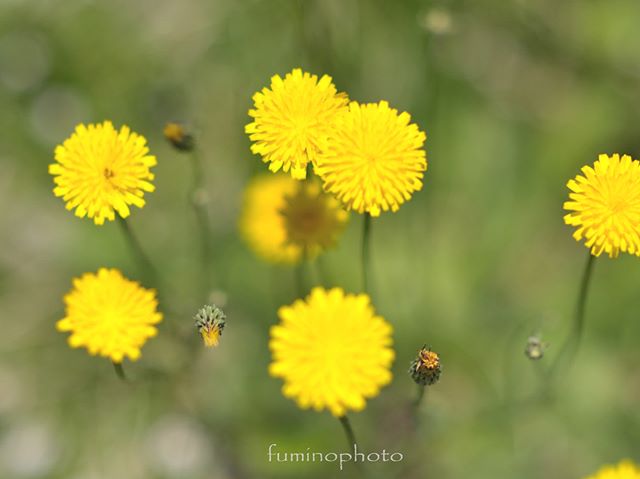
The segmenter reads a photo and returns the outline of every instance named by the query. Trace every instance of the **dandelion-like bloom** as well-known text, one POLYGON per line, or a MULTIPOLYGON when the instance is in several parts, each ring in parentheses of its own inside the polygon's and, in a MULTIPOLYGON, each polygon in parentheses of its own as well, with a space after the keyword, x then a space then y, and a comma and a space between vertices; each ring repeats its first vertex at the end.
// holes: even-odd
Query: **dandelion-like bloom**
POLYGON ((609 465, 602 467, 599 471, 584 479, 640 479, 640 468, 632 462, 628 460, 625 460, 616 465, 609 465))
POLYGON ((206 347, 213 347, 217 346, 225 326, 226 322, 226 315, 221 309, 214 305, 206 305, 202 308, 201 308, 195 316, 195 325, 199 332, 203 340, 206 347))
POLYGON ((348 218, 348 212, 343 209, 338 201, 332 196, 325 193, 317 181, 298 182, 295 193, 285 198, 285 204, 280 212, 284 219, 285 228, 287 235, 287 242, 301 248, 305 255, 312 257, 335 245, 338 237, 343 230, 348 218))
POLYGON ((316 172, 323 180, 325 190, 332 193, 350 209, 378 217, 382 211, 397 211, 402 204, 411 198, 412 193, 421 189, 423 175, 427 168, 426 152, 422 149, 427 136, 411 120, 410 114, 390 108, 387 102, 383 101, 376 104, 360 104, 351 101, 347 110, 337 115, 327 141, 326 147, 318 158, 316 172))
POLYGON ((150 182, 155 178, 149 169, 157 164, 155 156, 151 156, 144 137, 131 131, 126 125, 116 132, 111 122, 106 121, 100 124, 78 125, 72 135, 55 149, 55 163, 49 165, 49 173, 54 176, 55 187, 53 191, 56 196, 62 197, 68 210, 75 210, 75 216, 92 218, 97 225, 103 224, 105 219, 114 221, 116 212, 123 218, 129 217, 130 211, 129 204, 142 208, 145 204, 144 193, 154 191, 154 185, 150 182))
POLYGON ((313 408, 317 411, 327 409, 336 417, 343 416, 348 410, 359 411, 365 407, 366 399, 377 395, 381 387, 389 383, 392 377, 390 367, 394 357, 391 338, 392 328, 382 317, 376 315, 366 294, 351 295, 338 288, 329 290, 314 288, 305 300, 296 300, 292 305, 281 307, 278 312, 281 323, 271 328, 270 347, 273 359, 269 369, 271 375, 284 379, 283 394, 287 397, 294 399, 302 409, 313 408))
POLYGON ((573 237, 578 241, 585 239, 585 244, 595 257, 604 252, 614 259, 621 251, 640 256, 640 163, 626 154, 621 157, 617 154, 610 156, 601 154, 593 166, 583 166, 582 174, 568 181, 567 186, 572 191, 569 195, 570 201, 564 202, 564 209, 571 212, 563 217, 566 224, 576 227, 573 237))
POLYGON ((293 264, 300 260, 302 251, 298 246, 287 242, 287 234, 284 218, 280 212, 286 206, 286 197, 295 193, 297 182, 287 175, 267 175, 257 177, 250 182, 245 191, 239 227, 242 235, 253 251, 260 257, 266 261, 274 263, 293 264))
POLYGON ((254 107, 248 114, 255 120, 244 127, 252 143, 251 149, 254 154, 259 154, 272 172, 282 171, 290 173, 293 178, 302 179, 306 177, 307 164, 315 161, 322 148, 334 117, 337 113, 346 108, 349 99, 345 93, 338 93, 330 77, 324 74, 319 81, 317 76, 304 72, 300 69, 295 69, 290 73, 286 74, 284 80, 278 75, 272 76, 270 88, 265 88, 253 95, 254 107))
POLYGON ((121 363, 125 356, 134 361, 140 357, 140 349, 148 339, 157 334, 156 324, 162 320, 162 315, 157 310, 158 304, 155 291, 143 288, 136 282, 128 280, 116 269, 101 268, 97 273, 87 273, 73 280, 73 288, 64 298, 66 309, 66 316, 56 323, 57 330, 72 333, 68 340, 70 347, 85 347, 91 355, 98 355, 109 358, 115 363, 121 363))
POLYGON ((311 257, 334 245, 348 218, 348 214, 335 199, 324 193, 318 185, 313 182, 299 182, 286 175, 279 174, 258 176, 247 186, 240 221, 240 228, 242 235, 255 253, 263 259, 271 263, 294 264, 306 256, 311 257))

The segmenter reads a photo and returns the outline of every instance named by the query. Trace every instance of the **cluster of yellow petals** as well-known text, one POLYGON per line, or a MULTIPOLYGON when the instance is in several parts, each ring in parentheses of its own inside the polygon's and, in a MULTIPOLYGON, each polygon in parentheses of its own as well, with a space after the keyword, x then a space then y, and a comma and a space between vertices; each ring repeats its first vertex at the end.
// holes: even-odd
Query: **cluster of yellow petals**
POLYGON ((162 315, 157 310, 158 304, 155 291, 143 288, 136 282, 126 279, 119 270, 102 268, 96 273, 87 273, 73 280, 73 288, 64 298, 67 315, 56 324, 58 331, 71 332, 68 341, 71 348, 85 347, 91 355, 97 355, 110 358, 114 363, 120 363, 126 357, 134 361, 140 357, 140 350, 146 341, 157 334, 156 324, 162 320, 162 315))
POLYGON ((278 314, 281 322, 270 330, 270 347, 273 359, 269 369, 271 375, 284 379, 283 393, 286 397, 293 398, 302 409, 312 408, 317 411, 328 410, 336 417, 343 416, 348 410, 359 411, 365 407, 366 399, 376 396, 382 387, 390 382, 392 378, 390 367, 394 357, 391 334, 393 329, 383 318, 375 314, 369 298, 366 294, 346 294, 340 287, 329 290, 314 288, 305 300, 296 300, 292 305, 280 307, 278 314))
POLYGON ((151 181, 155 178, 149 169, 157 164, 156 158, 151 156, 144 137, 132 131, 125 125, 118 132, 108 120, 100 124, 78 125, 72 135, 55 149, 55 163, 49 165, 49 173, 54 176, 54 194, 65 201, 67 210, 75 210, 76 217, 91 217, 98 226, 107 220, 114 221, 116 212, 123 218, 129 217, 130 211, 129 205, 140 207, 145 206, 144 193, 154 191, 154 187, 151 181))
POLYGON ((302 179, 306 178, 307 163, 315 162, 331 126, 333 117, 347 105, 348 99, 346 94, 338 92, 330 76, 324 75, 320 78, 296 68, 290 73, 286 74, 284 79, 278 75, 272 76, 270 88, 265 88, 253 95, 254 107, 248 113, 254 120, 244 128, 253 142, 251 149, 254 154, 259 154, 272 172, 282 171, 290 173, 293 178, 302 179))
POLYGON ((586 479, 640 479, 640 468, 632 462, 628 460, 625 460, 616 465, 608 465, 603 467, 596 473, 585 478, 586 479))
POLYGON ((570 211, 564 218, 566 224, 576 227, 573 237, 578 241, 585 240, 585 244, 595 257, 605 253, 614 259, 621 252, 640 256, 640 163, 627 155, 621 156, 617 154, 610 156, 601 154, 593 166, 584 166, 580 174, 566 184, 570 190, 569 201, 564 203, 564 209, 570 211))
POLYGON ((267 262, 284 264, 294 264, 302 258, 302 251, 300 247, 287 241, 287 232, 285 224, 285 219, 281 213, 286 205, 286 198, 295 193, 298 182, 287 175, 278 174, 276 175, 262 175, 253 179, 245 189, 242 210, 240 218, 239 227, 242 236, 253 251, 261 258, 267 262))
POLYGON ((323 181, 325 189, 336 196, 349 209, 379 217, 381 211, 397 211, 402 204, 411 198, 412 193, 421 189, 423 175, 427 168, 426 153, 423 147, 426 137, 406 112, 400 113, 386 102, 382 101, 378 103, 366 104, 350 103, 348 110, 336 116, 334 126, 328 138, 326 148, 318 159, 316 171, 323 181))
POLYGON ((289 175, 277 174, 259 176, 253 179, 246 189, 240 220, 240 230, 243 237, 254 252, 268 263, 293 264, 305 257, 310 258, 331 247, 335 244, 348 219, 348 214, 334 198, 324 192, 316 181, 299 181, 292 179, 289 175))

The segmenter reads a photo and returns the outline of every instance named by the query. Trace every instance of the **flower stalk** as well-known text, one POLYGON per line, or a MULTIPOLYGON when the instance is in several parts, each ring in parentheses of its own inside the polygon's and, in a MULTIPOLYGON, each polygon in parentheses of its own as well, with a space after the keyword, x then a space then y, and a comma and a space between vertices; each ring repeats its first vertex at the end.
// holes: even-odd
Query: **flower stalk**
POLYGON ((158 275, 156 270, 149 258, 144 251, 138 239, 132 230, 128 221, 120 216, 116 216, 120 225, 131 252, 134 258, 142 272, 149 281, 157 286, 158 275))
POLYGON ((587 260, 582 277, 571 331, 562 346, 554 362, 551 366, 550 373, 552 377, 565 360, 568 366, 573 359, 579 348, 583 336, 585 321, 585 313, 587 300, 596 257, 589 252, 587 260))
POLYGON ((211 227, 206 207, 206 191, 204 181, 204 170, 201 158, 195 148, 190 154, 192 169, 192 183, 190 195, 190 202, 194 211, 198 225, 200 241, 201 263, 201 283, 207 292, 210 287, 209 269, 211 265, 212 256, 211 241, 211 227))
POLYGON ((368 292, 369 288, 370 258, 370 248, 371 226, 371 215, 367 212, 365 212, 363 220, 363 230, 362 235, 361 256, 362 280, 363 292, 368 292))
POLYGON ((127 377, 124 370, 121 362, 113 362, 114 369, 117 376, 121 381, 126 382, 128 381, 127 377))

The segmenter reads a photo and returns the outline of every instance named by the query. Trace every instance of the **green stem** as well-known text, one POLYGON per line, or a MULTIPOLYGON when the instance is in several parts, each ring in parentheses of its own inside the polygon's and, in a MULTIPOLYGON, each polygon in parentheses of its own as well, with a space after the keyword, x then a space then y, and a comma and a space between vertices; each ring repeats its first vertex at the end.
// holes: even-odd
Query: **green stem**
POLYGON ((362 248, 361 251, 362 273, 362 279, 363 291, 366 293, 369 289, 369 269, 370 255, 371 217, 369 213, 365 213, 363 220, 362 248))
MULTIPOLYGON (((356 449, 360 449, 359 448, 352 426, 350 421, 346 415, 346 414, 338 418, 343 428, 348 444, 350 453, 356 449)), ((354 465, 360 477, 366 477, 367 475, 362 462, 355 460, 354 465)))
POLYGON ((113 364, 115 372, 119 379, 125 382, 127 381, 127 378, 125 373, 121 362, 113 362, 113 364))
POLYGON ((294 270, 296 287, 296 292, 299 298, 304 298, 307 292, 306 279, 307 255, 303 248, 303 250, 300 259, 294 270))
POLYGON ((118 215, 117 217, 130 249, 139 267, 147 277, 147 279, 155 283, 157 279, 157 273, 152 263, 144 251, 139 241, 131 229, 127 220, 118 215))
POLYGON ((190 195, 190 202, 194 210, 198 225, 200 240, 201 263, 200 268, 202 288, 208 293, 210 288, 209 279, 209 269, 211 265, 211 258, 212 254, 211 243, 211 227, 206 207, 199 195, 205 192, 204 175, 204 170, 202 162, 198 153, 194 150, 191 155, 192 175, 192 183, 190 195))
POLYGON ((355 435, 352 427, 350 421, 346 415, 344 415, 338 418, 342 426, 346 436, 350 450, 353 450, 354 446, 358 447, 355 435))
POLYGON ((579 292, 572 329, 564 343, 554 362, 551 367, 551 376, 555 373, 560 366, 562 362, 566 360, 569 365, 579 348, 582 338, 584 330, 586 304, 594 265, 596 257, 589 252, 589 256, 584 269, 579 292))
POLYGON ((417 386, 418 388, 416 397, 413 404, 415 413, 417 415, 420 406, 425 396, 426 390, 426 386, 418 385, 417 386))

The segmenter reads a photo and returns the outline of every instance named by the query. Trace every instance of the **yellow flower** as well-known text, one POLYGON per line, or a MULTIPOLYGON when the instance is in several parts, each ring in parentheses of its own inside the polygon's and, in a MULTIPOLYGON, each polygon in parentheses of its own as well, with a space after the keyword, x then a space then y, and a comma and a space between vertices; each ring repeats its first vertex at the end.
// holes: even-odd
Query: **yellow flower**
POLYGON ((274 263, 293 264, 301 260, 304 255, 311 257, 332 246, 343 229, 348 216, 337 201, 322 191, 315 182, 299 182, 286 175, 278 174, 258 176, 247 187, 240 222, 241 233, 254 252, 264 260, 274 263))
POLYGON ((300 69, 295 69, 290 73, 286 74, 284 80, 277 74, 271 78, 271 87, 254 94, 253 99, 255 108, 248 111, 249 115, 255 119, 244 128, 252 143, 251 149, 254 154, 260 154, 264 162, 269 164, 269 169, 273 172, 279 171, 290 172, 293 178, 304 179, 308 162, 315 162, 330 128, 334 115, 345 108, 348 102, 347 94, 338 93, 330 77, 324 74, 318 82, 318 76, 304 72, 300 69))
POLYGON ((297 182, 296 191, 291 195, 285 197, 285 204, 279 213, 283 216, 288 243, 299 247, 307 257, 314 257, 322 251, 334 246, 348 219, 348 212, 343 209, 338 201, 332 196, 324 193, 318 181, 297 182))
POLYGON ((389 383, 392 378, 390 367, 394 357, 391 338, 392 328, 382 317, 376 316, 367 294, 351 295, 338 288, 327 290, 315 287, 305 300, 297 300, 290 306, 282 306, 278 313, 281 323, 271 328, 270 347, 273 359, 269 369, 271 376, 284 378, 283 395, 293 398, 302 409, 313 408, 317 411, 327 409, 336 417, 343 416, 348 410, 359 411, 365 408, 365 400, 377 395, 381 387, 389 383))
POLYGON ((68 210, 75 209, 76 216, 93 218, 95 224, 102 225, 106 219, 114 221, 116 211, 123 219, 130 215, 129 205, 144 207, 144 193, 155 190, 151 181, 155 178, 149 169, 156 164, 156 158, 150 155, 145 138, 133 132, 125 125, 117 132, 110 121, 106 121, 101 124, 78 125, 72 135, 55 149, 55 163, 49 165, 49 173, 54 176, 55 187, 53 191, 56 196, 62 197, 68 210))
POLYGON ((564 209, 571 212, 563 217, 566 224, 576 227, 573 237, 578 241, 585 237, 585 244, 594 256, 599 256, 603 251, 613 258, 617 257, 621 251, 640 256, 640 163, 629 156, 616 154, 609 156, 602 154, 593 166, 583 166, 582 174, 568 181, 567 186, 572 191, 569 195, 570 201, 564 202, 564 209))
POLYGON ((423 148, 426 137, 416 124, 412 124, 410 115, 405 112, 398 114, 397 110, 390 108, 387 102, 382 101, 376 104, 360 104, 351 102, 347 111, 337 115, 325 148, 317 161, 316 173, 322 178, 325 190, 336 195, 347 207, 361 213, 367 212, 372 216, 379 216, 382 211, 397 211, 400 205, 411 198, 412 193, 421 189, 423 173, 427 168, 426 154, 423 148))
POLYGON ((91 355, 98 355, 109 358, 115 363, 120 363, 126 355, 132 362, 140 358, 140 349, 148 339, 158 334, 155 325, 161 321, 162 315, 157 310, 157 302, 154 290, 147 290, 137 283, 124 278, 121 272, 116 269, 101 268, 97 273, 87 273, 73 280, 73 288, 64 298, 66 309, 66 316, 56 324, 57 330, 72 333, 68 340, 70 347, 85 347, 91 355))
POLYGON ((269 175, 258 177, 252 180, 245 190, 243 206, 240 221, 240 232, 255 253, 263 259, 269 262, 291 264, 296 263, 301 257, 301 249, 297 246, 287 242, 287 233, 285 228, 284 219, 280 212, 284 208, 287 195, 294 194, 297 182, 288 176, 282 175, 269 175))
POLYGON ((608 465, 603 467, 596 473, 584 479, 640 479, 640 469, 632 461, 625 460, 616 465, 608 465))

